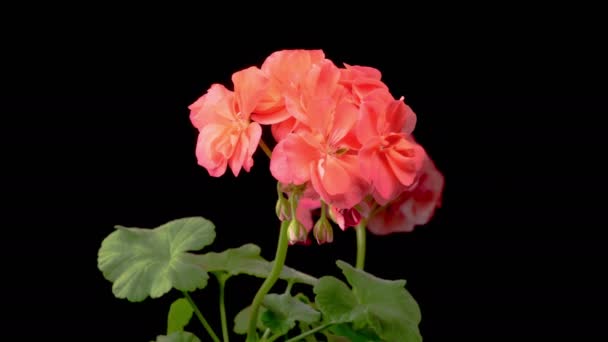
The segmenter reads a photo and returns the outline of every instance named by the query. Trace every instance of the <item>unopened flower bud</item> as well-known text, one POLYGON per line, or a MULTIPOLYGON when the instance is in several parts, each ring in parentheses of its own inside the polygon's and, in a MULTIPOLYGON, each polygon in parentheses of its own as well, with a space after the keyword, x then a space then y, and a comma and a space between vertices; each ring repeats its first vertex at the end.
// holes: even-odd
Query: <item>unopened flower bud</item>
POLYGON ((313 233, 318 244, 329 243, 333 242, 333 229, 331 224, 325 217, 321 217, 315 224, 313 229, 313 233))
POLYGON ((329 215, 332 220, 343 230, 349 227, 353 227, 359 224, 362 218, 361 214, 356 208, 340 209, 332 206, 329 211, 329 215))
POLYGON ((288 227, 288 234, 289 244, 292 245, 298 243, 305 243, 307 240, 307 233, 306 229, 300 222, 295 219, 293 219, 290 223, 288 227))
POLYGON ((290 210, 290 206, 288 201, 285 197, 281 196, 280 196, 276 203, 275 210, 277 217, 282 221, 291 219, 290 210))

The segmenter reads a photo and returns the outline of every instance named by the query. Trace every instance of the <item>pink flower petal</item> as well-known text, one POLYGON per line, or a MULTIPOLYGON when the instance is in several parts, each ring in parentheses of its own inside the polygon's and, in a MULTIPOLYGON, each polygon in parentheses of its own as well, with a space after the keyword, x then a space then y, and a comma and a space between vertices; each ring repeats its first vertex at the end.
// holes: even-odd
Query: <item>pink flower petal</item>
POLYGON ((233 105, 234 97, 233 93, 220 84, 213 84, 206 93, 189 106, 190 111, 190 119, 194 127, 200 129, 205 125, 211 123, 229 124, 233 119, 233 105))
POLYGON ((261 70, 255 67, 251 67, 237 72, 232 75, 232 79, 235 89, 236 99, 240 113, 240 118, 247 120, 262 97, 268 85, 269 81, 267 77, 263 74, 261 70))
POLYGON ((275 141, 279 142, 284 139, 287 135, 293 131, 298 121, 293 117, 289 117, 287 120, 271 125, 271 131, 275 141))
POLYGON ((406 122, 407 116, 407 111, 405 103, 401 100, 397 100, 395 101, 391 101, 387 106, 385 110, 384 120, 383 127, 380 128, 379 131, 382 135, 401 132, 406 122))
POLYGON ((296 219, 306 228, 307 232, 311 231, 313 227, 313 223, 311 211, 317 209, 321 207, 321 203, 319 199, 315 199, 306 197, 301 197, 298 202, 296 210, 296 219))
POLYGON ((389 200, 393 197, 395 193, 399 191, 398 189, 401 188, 397 178, 394 175, 384 155, 376 152, 373 156, 372 163, 375 171, 372 177, 372 183, 375 188, 378 192, 381 197, 385 200, 389 200))
POLYGON ((249 172, 254 163, 253 159, 253 155, 257 149, 262 134, 262 130, 261 126, 257 123, 253 122, 248 127, 245 134, 248 138, 249 145, 248 146, 247 157, 244 162, 243 167, 245 171, 249 172))
POLYGON ((320 158, 320 153, 318 149, 308 144, 299 134, 291 133, 277 144, 273 151, 270 166, 270 171, 275 178, 282 183, 299 185, 307 182, 310 178, 309 165, 320 158))
POLYGON ((384 108, 382 103, 378 101, 371 100, 362 103, 360 109, 360 113, 358 122, 356 128, 357 132, 357 136, 359 140, 363 145, 367 144, 369 140, 379 135, 377 130, 378 122, 380 116, 384 108))
MULTIPOLYGON (((353 129, 357 122, 359 114, 357 107, 353 104, 344 101, 339 103, 334 112, 333 123, 331 133, 328 139, 330 144, 334 144, 336 145, 344 138, 353 133, 353 129)), ((357 144, 358 140, 354 142, 350 144, 357 144)))
POLYGON ((348 191, 351 185, 351 177, 342 166, 338 160, 331 156, 329 156, 324 159, 320 160, 317 167, 325 191, 330 195, 342 194, 348 191))
POLYGON ((225 173, 227 165, 227 158, 221 153, 213 149, 213 144, 221 139, 227 140, 225 127, 223 126, 215 124, 211 124, 206 126, 200 131, 196 147, 196 153, 198 164, 207 169, 211 176, 218 177, 225 173))
POLYGON ((292 83, 298 84, 309 70, 311 66, 320 62, 325 58, 324 54, 322 50, 308 50, 297 49, 293 50, 283 50, 275 52, 266 58, 261 68, 264 73, 278 82, 283 86, 288 86, 292 83))
POLYGON ((419 145, 408 141, 405 137, 402 137, 398 144, 386 150, 387 161, 390 165, 393 172, 401 184, 407 187, 413 184, 417 177, 426 157, 426 154, 423 148, 419 145))
POLYGON ((237 177, 244 163, 247 156, 247 152, 249 144, 247 136, 244 134, 240 134, 234 149, 234 153, 229 159, 228 163, 235 177, 237 177))
POLYGON ((273 111, 268 111, 263 113, 255 112, 251 115, 251 119, 261 124, 265 124, 265 125, 281 123, 291 118, 291 114, 287 110, 284 105, 283 98, 281 98, 282 105, 277 109, 273 111))

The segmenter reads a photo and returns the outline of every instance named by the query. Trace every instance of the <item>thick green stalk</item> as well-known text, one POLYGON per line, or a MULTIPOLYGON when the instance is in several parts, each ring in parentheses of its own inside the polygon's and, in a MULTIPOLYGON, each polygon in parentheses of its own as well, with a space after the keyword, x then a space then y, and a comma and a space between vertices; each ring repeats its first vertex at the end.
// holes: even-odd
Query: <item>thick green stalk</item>
POLYGON ((281 225, 278 244, 275 257, 270 275, 265 280, 255 296, 251 306, 251 314, 249 322, 247 337, 247 342, 254 342, 256 334, 257 322, 260 307, 264 298, 279 278, 281 272, 286 259, 287 251, 289 243, 287 230, 289 226, 290 221, 283 221, 281 225))
POLYGON ((219 285, 219 299, 220 309, 221 323, 223 339, 223 342, 229 342, 229 334, 227 322, 227 318, 225 306, 225 284, 229 276, 225 274, 217 274, 217 278, 219 285))
POLYGON ((366 220, 361 220, 361 222, 356 226, 357 246, 356 268, 362 270, 364 269, 366 250, 366 220))

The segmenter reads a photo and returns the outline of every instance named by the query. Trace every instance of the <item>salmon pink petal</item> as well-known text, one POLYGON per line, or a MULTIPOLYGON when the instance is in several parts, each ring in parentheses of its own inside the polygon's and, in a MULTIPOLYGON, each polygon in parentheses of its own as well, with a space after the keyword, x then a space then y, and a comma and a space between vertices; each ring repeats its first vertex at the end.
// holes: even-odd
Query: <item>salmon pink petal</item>
POLYGON ((294 50, 283 50, 275 52, 266 58, 261 68, 264 73, 278 82, 283 86, 288 86, 292 83, 298 84, 309 70, 311 66, 324 60, 325 56, 322 50, 308 50, 296 49, 294 50))
POLYGON ((412 191, 410 198, 413 204, 409 209, 409 214, 416 225, 423 225, 429 222, 437 208, 441 206, 442 193, 444 188, 445 183, 444 176, 439 172, 431 159, 427 158, 425 161, 418 186, 414 189, 412 191))
MULTIPOLYGON (((304 124, 316 132, 325 133, 330 127, 332 116, 335 106, 335 101, 331 98, 326 96, 324 97, 318 97, 308 102, 305 111, 296 112, 294 116, 304 124)), ((292 102, 290 102, 290 106, 287 108, 292 108, 291 106, 292 102)))
POLYGON ((415 114, 408 105, 404 104, 403 99, 392 101, 387 105, 385 120, 382 127, 378 128, 381 134, 398 133, 404 132, 402 133, 410 134, 415 128, 417 118, 415 114))
POLYGON ((423 165, 426 155, 424 149, 420 145, 407 141, 404 136, 398 145, 386 150, 387 160, 390 165, 393 172, 399 180, 401 184, 407 187, 414 183, 419 172, 423 165))
POLYGON ((369 192, 369 184, 359 175, 358 160, 356 155, 342 155, 339 159, 331 156, 310 165, 311 182, 314 188, 319 194, 324 201, 338 208, 350 208, 360 202, 369 192), (343 177, 346 179, 338 181, 337 177, 343 177), (331 182, 340 182, 335 185, 331 182))
POLYGON ((372 184, 384 201, 394 198, 394 194, 400 190, 400 183, 393 173, 389 163, 383 155, 379 153, 375 153, 372 160, 373 170, 375 170, 372 175, 372 184))
POLYGON ((377 90, 383 90, 388 94, 388 86, 381 81, 369 78, 364 78, 360 79, 354 79, 352 87, 352 91, 361 102, 371 93, 377 90))
POLYGON ((372 234, 379 235, 385 235, 397 232, 409 232, 414 229, 414 225, 406 219, 405 215, 400 211, 398 206, 390 207, 394 205, 389 203, 389 208, 384 209, 369 219, 367 224, 367 228, 372 234))
POLYGON ((403 186, 407 187, 411 185, 415 182, 419 168, 416 164, 415 158, 410 158, 403 155, 394 150, 389 150, 387 154, 387 161, 393 173, 398 180, 403 186))
POLYGON ((226 137, 224 127, 216 124, 211 124, 204 127, 199 134, 196 149, 197 163, 206 168, 212 177, 218 177, 224 174, 227 166, 227 158, 221 153, 213 149, 213 145, 217 143, 217 141, 222 139, 226 140, 226 137))
POLYGON ((342 100, 337 106, 334 113, 333 121, 331 129, 331 133, 328 140, 330 144, 336 145, 344 138, 351 133, 358 120, 359 111, 355 105, 342 100))
POLYGON ((296 210, 296 219, 306 228, 307 232, 311 231, 313 227, 313 221, 311 211, 317 209, 321 207, 321 203, 319 199, 308 198, 306 197, 301 197, 298 202, 296 210))
POLYGON ((251 115, 251 119, 261 124, 269 125, 270 124, 275 124, 280 123, 287 120, 291 118, 291 114, 287 110, 284 105, 283 99, 281 97, 282 106, 277 109, 273 111, 261 112, 255 112, 251 115))
POLYGON ((190 119, 194 127, 200 129, 205 125, 209 123, 218 123, 229 124, 233 119, 233 93, 220 84, 213 84, 206 93, 189 106, 190 111, 190 119))
POLYGON ((264 114, 274 113, 284 107, 282 88, 280 84, 275 80, 270 77, 264 73, 264 74, 268 79, 268 83, 266 87, 264 92, 258 102, 254 111, 255 113, 264 114))
POLYGON ((348 191, 351 185, 351 177, 337 159, 331 156, 327 156, 324 160, 319 160, 317 167, 317 172, 319 173, 322 184, 325 190, 330 196, 333 195, 342 194, 348 191))
POLYGON ((303 82, 301 88, 310 95, 323 96, 332 96, 336 91, 339 85, 340 75, 340 70, 329 60, 325 59, 318 64, 313 65, 303 82))
POLYGON ((378 88, 368 93, 362 98, 361 103, 367 102, 370 101, 376 101, 382 103, 386 106, 389 103, 395 100, 391 94, 387 89, 378 88))
POLYGON ((299 134, 291 133, 277 144, 273 151, 270 164, 270 170, 273 175, 280 183, 300 185, 310 180, 310 165, 320 158, 320 153, 318 149, 308 144, 299 134))
POLYGON ((208 95, 204 94, 188 107, 190 111, 190 118, 191 122, 195 128, 199 129, 203 127, 205 122, 204 114, 200 112, 205 106, 208 100, 208 95))
POLYGON ((271 125, 271 131, 275 141, 279 142, 284 139, 287 135, 293 131, 298 121, 293 117, 289 117, 287 120, 271 125))
POLYGON ((248 119, 250 114, 251 114, 265 92, 269 82, 268 78, 263 74, 261 70, 256 67, 250 67, 248 68, 237 72, 232 75, 232 79, 235 89, 235 93, 239 110, 243 119, 248 119))
POLYGON ((297 120, 309 126, 308 109, 304 106, 309 104, 304 102, 302 96, 296 89, 290 89, 285 92, 284 100, 286 109, 287 112, 297 120))
POLYGON ((378 145, 376 140, 379 140, 376 138, 369 141, 368 144, 363 147, 359 150, 358 155, 360 163, 360 170, 361 176, 371 182, 372 175, 374 171, 373 172, 373 168, 372 161, 373 155, 376 151, 378 145))
POLYGON ((352 66, 346 63, 343 63, 347 71, 354 75, 356 77, 364 77, 379 80, 381 79, 381 72, 377 69, 372 67, 356 65, 352 65, 352 66))
POLYGON ((404 126, 406 122, 406 114, 407 112, 405 104, 402 100, 396 100, 390 102, 387 106, 385 110, 384 120, 380 124, 379 131, 382 135, 392 133, 396 133, 401 131, 404 126))
POLYGON ((361 176, 360 167, 360 162, 356 153, 349 153, 340 156, 339 160, 342 166, 351 177, 351 185, 348 191, 344 195, 342 201, 334 201, 339 208, 350 208, 361 202, 370 192, 370 185, 368 181, 361 176))
POLYGON ((417 122, 417 117, 416 115, 409 105, 406 104, 405 123, 402 128, 401 132, 409 135, 410 133, 411 135, 414 130, 417 122))
POLYGON ((359 140, 362 144, 366 144, 371 138, 379 136, 377 129, 379 119, 384 109, 383 103, 378 101, 370 100, 371 101, 366 101, 361 104, 359 116, 358 121, 356 128, 357 136, 359 140))
POLYGON ((240 136, 236 143, 233 155, 229 159, 228 163, 235 177, 237 177, 245 161, 249 144, 247 136, 244 134, 240 134, 240 136))
POLYGON ((248 139, 248 145, 247 156, 244 162, 243 167, 247 172, 249 172, 254 162, 252 157, 256 150, 258 146, 262 134, 262 130, 261 126, 257 123, 253 122, 248 127, 245 133, 248 139))

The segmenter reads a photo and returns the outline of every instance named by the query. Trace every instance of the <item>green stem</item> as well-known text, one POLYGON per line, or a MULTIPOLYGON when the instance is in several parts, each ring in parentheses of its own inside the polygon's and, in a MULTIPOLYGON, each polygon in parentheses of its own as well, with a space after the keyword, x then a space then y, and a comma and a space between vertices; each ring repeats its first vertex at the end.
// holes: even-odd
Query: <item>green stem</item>
POLYGON ((290 294, 294 284, 295 284, 295 280, 291 279, 290 278, 287 282, 286 291, 285 289, 285 294, 290 294))
POLYGON ((264 152, 268 157, 269 158, 271 158, 272 154, 271 150, 265 142, 260 138, 259 143, 259 145, 264 152))
POLYGON ((206 320, 188 292, 184 291, 183 292, 183 293, 185 297, 186 298, 193 309, 196 315, 214 342, 222 342, 219 338, 215 333, 209 324, 206 320))
POLYGON ((364 269, 366 250, 366 221, 361 219, 361 222, 356 226, 357 246, 356 268, 362 270, 364 269))
POLYGON ((229 277, 229 276, 225 274, 221 274, 216 276, 219 284, 219 297, 220 309, 221 323, 223 339, 224 342, 229 342, 229 335, 227 321, 225 305, 225 284, 229 277))
POLYGON ((282 221, 276 255, 270 275, 265 280, 253 299, 250 319, 248 328, 247 341, 251 342, 255 341, 256 329, 259 310, 264 298, 279 278, 281 272, 286 259, 288 244, 289 243, 287 231, 290 221, 282 221))
POLYGON ((287 340, 284 342, 293 342, 298 341, 316 333, 326 329, 335 324, 336 323, 332 322, 320 326, 305 332, 297 336, 287 340))
POLYGON ((270 334, 271 330, 268 328, 267 328, 264 333, 260 341, 262 342, 266 341, 266 340, 270 334))

